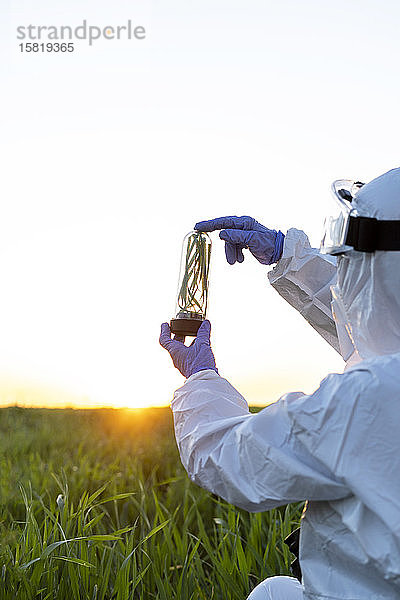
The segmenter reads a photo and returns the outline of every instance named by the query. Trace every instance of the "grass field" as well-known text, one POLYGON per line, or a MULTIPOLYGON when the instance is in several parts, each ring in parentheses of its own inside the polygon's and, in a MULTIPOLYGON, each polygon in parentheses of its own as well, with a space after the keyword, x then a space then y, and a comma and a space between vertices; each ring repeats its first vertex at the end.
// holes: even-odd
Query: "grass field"
POLYGON ((264 513, 252 514, 236 509, 191 483, 181 466, 174 441, 170 409, 149 409, 141 411, 115 410, 68 410, 24 409, 16 408, 0 408, 0 599, 99 599, 173 599, 242 600, 261 579, 278 574, 289 574, 290 553, 282 540, 299 522, 300 506, 294 505, 264 513))

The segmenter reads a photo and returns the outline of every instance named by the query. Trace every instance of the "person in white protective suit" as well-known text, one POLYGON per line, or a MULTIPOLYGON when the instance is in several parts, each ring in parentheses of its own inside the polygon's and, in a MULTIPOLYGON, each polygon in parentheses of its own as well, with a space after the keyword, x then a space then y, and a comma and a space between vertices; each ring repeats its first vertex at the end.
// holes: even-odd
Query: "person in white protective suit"
POLYGON ((247 511, 265 511, 286 503, 309 500, 301 522, 300 543, 301 582, 291 577, 273 577, 259 584, 250 594, 249 600, 368 600, 394 600, 400 598, 400 168, 396 168, 364 185, 341 180, 332 186, 341 208, 335 218, 328 219, 321 250, 311 249, 307 236, 301 231, 291 228, 286 235, 263 228, 254 219, 229 217, 200 223, 198 228, 210 231, 225 223, 219 237, 225 239, 228 262, 243 261, 242 248, 247 247, 264 264, 277 262, 268 275, 271 285, 348 361, 344 373, 328 375, 312 395, 289 393, 256 414, 250 414, 246 400, 217 371, 209 340, 210 324, 204 322, 194 343, 188 347, 171 337, 168 324, 163 324, 160 342, 170 353, 175 364, 187 378, 183 386, 175 392, 172 404, 176 438, 183 465, 194 482, 247 511))

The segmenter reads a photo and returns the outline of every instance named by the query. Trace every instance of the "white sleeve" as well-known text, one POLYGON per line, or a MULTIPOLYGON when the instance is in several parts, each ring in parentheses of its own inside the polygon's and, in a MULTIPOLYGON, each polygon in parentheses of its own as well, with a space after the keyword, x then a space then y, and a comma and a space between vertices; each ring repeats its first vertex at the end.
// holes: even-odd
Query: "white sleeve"
POLYGON ((330 287, 336 283, 336 257, 321 254, 317 249, 311 248, 307 235, 302 231, 295 229, 289 229, 285 237, 282 256, 272 271, 267 274, 271 284, 282 297, 299 312, 307 321, 336 351, 340 352, 336 329, 331 310, 331 298, 330 287))
POLYGON ((302 397, 301 393, 290 394, 256 414, 250 414, 246 401, 229 382, 210 369, 193 374, 181 388, 176 391, 171 406, 173 412, 176 438, 182 462, 190 478, 200 486, 220 496, 229 502, 252 512, 267 510, 286 503, 305 500, 325 500, 342 498, 348 495, 348 489, 332 475, 330 471, 314 458, 292 433, 292 426, 287 409, 288 403, 302 397))

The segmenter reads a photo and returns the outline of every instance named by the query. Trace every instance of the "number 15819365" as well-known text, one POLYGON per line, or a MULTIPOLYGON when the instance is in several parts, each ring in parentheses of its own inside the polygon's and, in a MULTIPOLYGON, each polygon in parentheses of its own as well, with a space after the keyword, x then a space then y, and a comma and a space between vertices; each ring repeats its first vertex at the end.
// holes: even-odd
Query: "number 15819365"
POLYGON ((25 43, 20 43, 19 46, 21 52, 62 52, 62 53, 74 51, 74 45, 72 42, 66 43, 51 42, 43 43, 35 43, 27 42, 25 43))

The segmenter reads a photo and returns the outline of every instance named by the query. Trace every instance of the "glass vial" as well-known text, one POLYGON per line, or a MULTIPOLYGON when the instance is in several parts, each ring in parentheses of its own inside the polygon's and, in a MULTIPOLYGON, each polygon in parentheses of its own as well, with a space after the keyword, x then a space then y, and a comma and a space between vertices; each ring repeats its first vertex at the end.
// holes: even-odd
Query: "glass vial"
POLYGON ((200 324, 206 317, 208 299, 209 277, 212 244, 210 238, 205 232, 191 231, 183 239, 180 270, 176 303, 176 317, 170 321, 171 332, 179 336, 196 336, 200 324))

